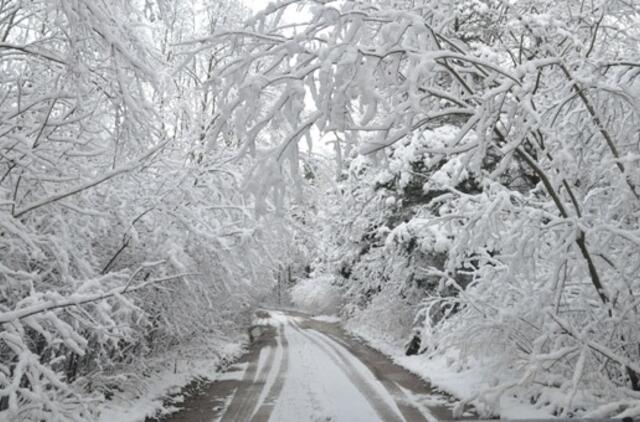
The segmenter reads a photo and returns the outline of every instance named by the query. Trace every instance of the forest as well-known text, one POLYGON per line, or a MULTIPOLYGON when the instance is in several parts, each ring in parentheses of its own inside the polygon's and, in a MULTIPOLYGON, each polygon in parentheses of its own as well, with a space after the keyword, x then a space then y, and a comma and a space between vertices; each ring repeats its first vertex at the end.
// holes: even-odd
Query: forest
POLYGON ((472 403, 481 417, 499 417, 501 399, 508 397, 561 418, 640 418, 640 4, 632 0, 277 0, 255 14, 245 3, 229 0, 0 0, 0 421, 95 421, 110 403, 134 404, 151 391, 162 368, 175 375, 188 356, 203 357, 219 369, 240 353, 252 312, 290 300, 310 312, 339 315, 346 328, 380 349, 402 350, 426 367, 439 362, 453 373, 467 373, 470 385, 459 396, 458 409, 472 403))

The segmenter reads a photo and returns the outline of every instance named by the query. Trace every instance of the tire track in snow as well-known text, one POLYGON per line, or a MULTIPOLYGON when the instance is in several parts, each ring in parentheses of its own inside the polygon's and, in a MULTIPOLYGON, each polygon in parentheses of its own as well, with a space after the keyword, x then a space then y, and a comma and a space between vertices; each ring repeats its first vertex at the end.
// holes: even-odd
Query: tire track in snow
POLYGON ((265 374, 269 374, 271 370, 272 365, 277 348, 266 346, 260 350, 258 361, 258 368, 253 383, 258 382, 265 374))
POLYGON ((255 359, 251 360, 249 365, 244 374, 241 382, 244 387, 236 389, 230 402, 220 420, 222 422, 252 421, 256 419, 258 411, 256 410, 266 395, 265 389, 270 389, 273 384, 272 390, 277 387, 277 378, 283 377, 282 368, 286 369, 286 364, 282 363, 287 358, 286 349, 286 342, 281 342, 282 332, 282 325, 279 324, 275 338, 276 342, 275 347, 271 346, 265 346, 260 349, 260 355, 255 359), (264 361, 261 358, 266 347, 270 348, 264 361), (278 365, 273 364, 278 361, 278 365))
POLYGON ((220 376, 206 387, 205 393, 186 398, 182 411, 161 419, 166 422, 200 422, 206 420, 249 422, 266 422, 341 421, 346 422, 403 421, 453 420, 449 405, 428 402, 433 397, 440 397, 441 393, 434 390, 375 351, 343 336, 343 331, 335 326, 317 323, 307 318, 271 310, 271 317, 263 320, 265 331, 251 345, 246 355, 233 367, 237 370, 220 376))
MULTIPOLYGON (((384 399, 367 380, 364 376, 357 371, 344 356, 332 350, 330 345, 325 341, 315 337, 306 332, 293 321, 291 327, 317 346, 326 353, 329 358, 339 367, 370 404, 383 421, 398 422, 406 421, 401 415, 399 409, 397 411, 387 404, 384 399)), ((308 331, 313 332, 313 330, 308 331)))
MULTIPOLYGON (((410 413, 404 414, 408 421, 418 420, 422 419, 412 419, 413 415, 417 415, 424 420, 430 422, 437 422, 438 420, 429 410, 425 405, 420 402, 419 398, 415 395, 409 390, 404 388, 398 384, 394 382, 390 382, 390 384, 393 384, 393 390, 396 391, 403 397, 408 401, 408 407, 406 403, 404 406, 407 406, 410 413), (417 414, 414 412, 418 412, 417 414)), ((400 407, 401 403, 397 402, 400 407)))
POLYGON ((247 386, 244 388, 237 388, 234 393, 231 401, 225 412, 220 420, 222 422, 226 422, 245 421, 250 419, 252 407, 245 405, 248 403, 254 402, 254 398, 256 398, 259 393, 257 389, 258 384, 254 382, 257 368, 257 362, 251 361, 242 378, 242 384, 247 386))
POLYGON ((251 420, 257 422, 268 421, 270 417, 277 400, 280 396, 283 389, 289 362, 289 344, 284 332, 284 325, 279 325, 277 340, 278 347, 282 352, 278 367, 274 367, 267 375, 268 379, 259 398, 251 420), (271 378, 274 382, 269 382, 271 378), (271 376, 272 372, 275 375, 271 376))
MULTIPOLYGON (((395 403, 405 419, 412 422, 415 421, 436 422, 437 420, 416 398, 408 394, 408 390, 406 391, 394 382, 389 380, 383 380, 377 379, 391 395, 395 403)), ((314 330, 310 329, 309 334, 316 336, 327 344, 334 351, 345 359, 351 360, 357 365, 361 366, 362 370, 369 371, 368 367, 347 349, 348 345, 340 339, 334 338, 333 336, 314 330)))

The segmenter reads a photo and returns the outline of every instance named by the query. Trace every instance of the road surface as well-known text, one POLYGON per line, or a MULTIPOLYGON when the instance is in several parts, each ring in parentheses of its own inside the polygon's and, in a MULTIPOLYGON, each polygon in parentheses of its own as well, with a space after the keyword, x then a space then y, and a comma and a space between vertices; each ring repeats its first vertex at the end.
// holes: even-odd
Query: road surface
POLYGON ((420 379, 392 363, 384 356, 350 337, 337 325, 283 312, 271 311, 256 323, 261 327, 254 329, 255 339, 249 352, 241 360, 215 381, 201 386, 180 404, 181 410, 163 418, 162 422, 188 422, 213 421, 234 422, 255 421, 292 422, 315 421, 349 422, 398 421, 429 421, 453 419, 450 400, 441 393, 436 392, 420 379))

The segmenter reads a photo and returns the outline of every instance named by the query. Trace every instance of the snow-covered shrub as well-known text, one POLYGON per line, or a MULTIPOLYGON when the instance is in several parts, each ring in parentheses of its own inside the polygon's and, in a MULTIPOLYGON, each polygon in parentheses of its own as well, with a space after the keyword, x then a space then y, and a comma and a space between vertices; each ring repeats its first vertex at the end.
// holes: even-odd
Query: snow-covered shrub
POLYGON ((316 314, 334 315, 340 310, 342 303, 342 290, 336 285, 333 277, 329 275, 321 275, 323 276, 309 278, 298 281, 290 291, 292 301, 295 306, 304 311, 316 314))
MULTIPOLYGON (((267 115, 280 122, 285 105, 307 94, 309 107, 291 120, 282 148, 316 130, 334 135, 338 162, 353 165, 339 170, 331 211, 320 214, 319 225, 336 248, 317 267, 336 276, 345 289, 348 307, 356 313, 385 302, 380 296, 398 296, 398 307, 413 307, 423 324, 423 341, 433 350, 459 348, 460 356, 492 354, 502 363, 495 371, 512 376, 486 388, 479 398, 496 404, 506 394, 527 392, 524 398, 561 415, 640 416, 640 352, 638 299, 640 174, 638 134, 640 123, 636 98, 640 96, 637 49, 640 10, 635 2, 613 0, 584 2, 462 0, 458 2, 385 0, 377 2, 314 3, 309 23, 293 36, 269 25, 289 3, 278 6, 249 23, 268 41, 255 45, 247 65, 224 76, 227 83, 236 84, 249 69, 264 68, 261 96, 267 115), (346 152, 356 147, 370 158, 354 158, 346 152)), ((230 105, 251 113, 257 107, 253 97, 229 96, 230 105)), ((267 125, 260 118, 249 122, 259 132, 267 125)))
POLYGON ((415 319, 418 309, 415 304, 413 306, 396 291, 392 285, 383 287, 377 294, 373 295, 366 307, 349 306, 345 307, 345 313, 348 318, 347 327, 367 339, 374 339, 390 345, 401 346, 408 342, 414 334, 415 319))

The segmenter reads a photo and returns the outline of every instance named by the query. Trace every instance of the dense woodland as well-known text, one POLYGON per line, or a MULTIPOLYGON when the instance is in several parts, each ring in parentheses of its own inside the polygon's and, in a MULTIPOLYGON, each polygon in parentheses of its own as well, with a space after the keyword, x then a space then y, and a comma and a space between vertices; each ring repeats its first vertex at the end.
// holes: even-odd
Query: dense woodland
POLYGON ((178 348, 203 346, 209 336, 230 336, 245 324, 250 309, 272 302, 284 268, 292 268, 293 276, 326 279, 340 294, 342 318, 369 325, 401 345, 413 338, 414 351, 428 357, 446 353, 460 368, 490 360, 499 376, 475 396, 483 415, 493 415, 499 397, 508 394, 548 408, 561 417, 640 417, 640 73, 640 5, 633 1, 447 0, 279 1, 254 16, 232 0, 0 0, 0 414, 14 420, 91 420, 94 404, 144 384, 144 368, 150 360, 168 358, 178 348))

